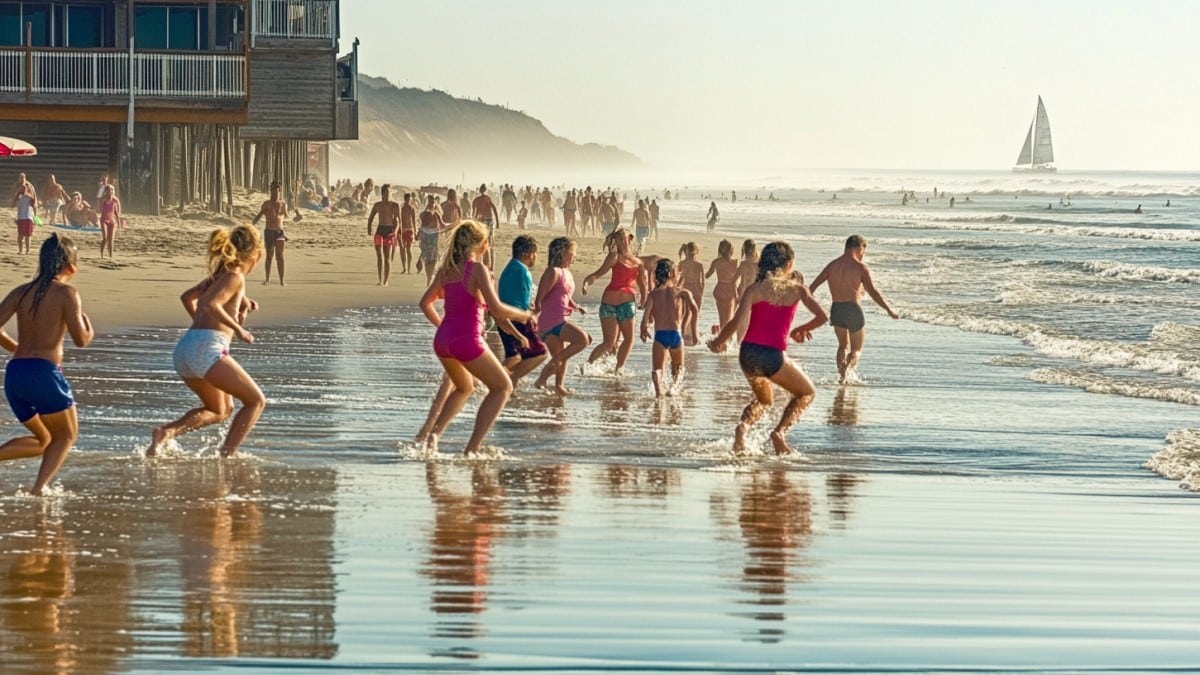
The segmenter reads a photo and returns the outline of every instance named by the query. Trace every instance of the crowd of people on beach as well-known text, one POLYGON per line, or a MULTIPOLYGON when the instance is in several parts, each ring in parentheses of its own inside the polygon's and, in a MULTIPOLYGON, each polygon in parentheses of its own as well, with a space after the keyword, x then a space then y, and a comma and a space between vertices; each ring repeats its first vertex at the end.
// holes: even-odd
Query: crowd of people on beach
MULTIPOLYGON (((865 319, 858 299, 864 291, 893 318, 899 318, 874 285, 869 268, 861 261, 868 245, 858 234, 846 239, 844 253, 824 268, 808 287, 794 264, 794 251, 785 241, 773 241, 760 248, 749 238, 742 243, 740 260, 734 260, 732 243, 723 239, 706 270, 694 241, 680 246, 677 259, 645 251, 659 219, 655 202, 638 196, 628 230, 621 222, 623 203, 616 190, 568 190, 554 208, 563 208, 565 236, 556 236, 546 245, 546 266, 533 284, 541 244, 529 233, 513 238, 510 258, 497 278, 492 245, 501 217, 485 183, 473 194, 425 194, 425 210, 415 211, 420 194, 404 193, 401 203, 391 199, 391 185, 383 185, 367 216, 367 229, 375 244, 379 285, 387 285, 396 249, 400 249, 402 274, 425 272, 428 284, 418 306, 435 329, 432 348, 445 373, 416 441, 431 451, 480 383, 487 389, 463 454, 476 455, 521 378, 540 368, 534 387, 565 397, 574 393, 566 384, 570 361, 594 343, 593 338, 573 317, 587 312, 576 300, 573 272, 580 236, 600 231, 605 258, 579 285, 580 293, 607 276, 598 311, 601 336, 586 359, 590 365, 613 354, 615 375, 622 375, 633 346, 635 320, 641 311, 639 338, 652 343, 650 376, 656 396, 675 396, 683 389, 683 348, 700 345, 699 317, 707 279, 716 277, 712 294, 719 316, 707 348, 720 354, 734 338, 739 342, 739 363, 753 395, 734 431, 733 452, 743 454, 749 429, 772 407, 776 385, 790 398, 769 437, 777 455, 791 452, 785 435, 816 396, 814 384, 786 354, 788 340, 807 342, 816 328, 832 322, 838 338, 837 364, 842 382, 851 381, 863 344, 865 319), (812 290, 827 283, 834 301, 828 313, 812 296, 812 290), (494 353, 484 337, 492 324, 499 333, 504 358, 494 353), (793 326, 800 304, 812 317, 793 326)), ((200 401, 177 419, 154 429, 146 455, 152 457, 179 434, 233 419, 219 453, 223 458, 235 454, 266 406, 262 390, 229 352, 233 340, 254 343, 245 320, 259 305, 246 295, 246 278, 264 257, 268 284, 273 263, 281 286, 284 282, 283 221, 289 210, 277 181, 251 224, 213 230, 207 239, 207 276, 180 296, 192 323, 174 347, 176 373, 200 401)), ((0 460, 42 456, 42 465, 31 492, 39 495, 54 476, 79 433, 72 391, 60 369, 66 335, 83 348, 94 335, 77 291, 69 283, 78 268, 78 250, 69 235, 54 233, 40 247, 37 276, 0 300, 0 327, 16 316, 17 339, 0 330, 0 346, 12 353, 5 375, 5 392, 14 413, 30 433, 0 445, 0 460)), ((516 199, 518 229, 525 229, 528 203, 545 199, 529 186, 519 195, 510 185, 500 188, 503 211, 516 199)), ((542 223, 553 228, 552 201, 542 201, 542 223)), ((36 204, 24 182, 14 193, 36 204)), ((101 191, 110 197, 115 189, 105 183, 101 191)))
POLYGON ((9 205, 17 209, 16 218, 18 254, 30 253, 30 242, 37 225, 59 226, 80 230, 90 227, 101 233, 101 258, 105 252, 112 258, 116 230, 124 225, 120 202, 116 193, 116 187, 110 180, 109 174, 105 174, 100 178, 96 192, 97 208, 85 200, 81 191, 70 192, 51 174, 47 176, 40 197, 37 189, 24 173, 19 173, 10 195, 9 205))

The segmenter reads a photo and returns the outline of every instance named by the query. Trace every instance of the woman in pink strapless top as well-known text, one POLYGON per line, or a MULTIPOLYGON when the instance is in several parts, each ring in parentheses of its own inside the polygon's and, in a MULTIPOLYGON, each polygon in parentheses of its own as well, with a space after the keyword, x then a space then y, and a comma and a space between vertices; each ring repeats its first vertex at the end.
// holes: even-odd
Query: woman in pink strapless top
POLYGON ((420 307, 430 322, 437 328, 433 343, 434 349, 453 387, 441 406, 431 431, 424 437, 429 448, 436 452, 438 440, 448 425, 463 407, 473 391, 476 378, 489 389, 479 408, 474 429, 464 451, 465 456, 479 453, 485 437, 512 393, 512 383, 507 371, 483 340, 485 313, 489 312, 498 320, 529 322, 533 313, 500 303, 491 274, 485 265, 477 264, 489 247, 488 233, 480 224, 469 220, 461 223, 453 232, 449 249, 441 266, 420 301, 420 307), (439 315, 433 305, 440 298, 444 299, 444 315, 439 315))
POLYGON ((590 345, 591 337, 582 329, 567 319, 577 309, 582 315, 586 310, 572 299, 576 284, 569 269, 575 258, 576 244, 566 237, 560 237, 551 241, 548 248, 548 266, 542 276, 535 296, 534 309, 539 312, 538 329, 551 357, 534 385, 543 389, 551 376, 555 376, 555 391, 562 396, 573 393, 564 386, 567 361, 590 345))
POLYGON ((745 434, 773 403, 772 382, 790 393, 792 397, 771 435, 775 453, 780 456, 792 452, 786 441, 786 433, 815 398, 815 388, 804 372, 786 356, 788 337, 800 343, 811 339, 811 331, 827 322, 827 315, 808 290, 799 274, 791 272, 795 254, 786 242, 778 241, 766 245, 758 260, 758 273, 755 281, 746 288, 734 316, 708 345, 713 352, 724 351, 725 344, 745 321, 746 328, 739 352, 739 363, 755 397, 744 410, 740 422, 736 428, 733 449, 736 454, 744 453, 745 434), (814 315, 810 321, 796 328, 791 327, 797 307, 801 302, 814 315))
POLYGON ((642 275, 643 260, 631 253, 630 234, 623 228, 618 228, 605 238, 604 247, 608 252, 600 267, 586 277, 581 290, 586 295, 588 287, 596 280, 611 272, 611 280, 603 292, 599 312, 602 331, 601 342, 588 357, 588 363, 592 363, 612 352, 616 354, 615 370, 620 373, 632 349, 634 340, 634 320, 639 306, 644 303, 647 291, 645 279, 642 275))

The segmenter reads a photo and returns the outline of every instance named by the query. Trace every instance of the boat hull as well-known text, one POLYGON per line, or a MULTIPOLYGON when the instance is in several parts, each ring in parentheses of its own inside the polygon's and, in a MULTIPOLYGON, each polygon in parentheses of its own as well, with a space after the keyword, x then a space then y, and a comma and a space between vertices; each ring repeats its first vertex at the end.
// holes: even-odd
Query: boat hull
POLYGON ((1015 173, 1056 173, 1058 168, 1051 166, 1034 166, 1032 167, 1013 167, 1012 172, 1015 173))

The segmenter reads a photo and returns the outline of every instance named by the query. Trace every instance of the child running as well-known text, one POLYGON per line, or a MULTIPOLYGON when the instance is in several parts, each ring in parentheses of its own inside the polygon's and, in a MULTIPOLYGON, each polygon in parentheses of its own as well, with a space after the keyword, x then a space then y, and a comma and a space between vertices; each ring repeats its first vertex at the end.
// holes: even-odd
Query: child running
MULTIPOLYGON (((514 323, 504 318, 497 321, 505 356, 504 366, 510 373, 515 388, 519 379, 530 372, 547 359, 546 347, 537 334, 536 322, 514 323), (520 342, 523 335, 525 342, 520 342)), ((538 246, 536 240, 528 235, 520 235, 512 241, 512 257, 500 276, 498 283, 498 296, 503 303, 527 311, 531 308, 533 299, 533 278, 530 270, 536 261, 538 246)))
POLYGON ((717 280, 713 293, 718 315, 718 324, 712 328, 714 334, 721 330, 730 320, 733 314, 737 298, 735 283, 738 275, 738 264, 733 258, 733 246, 728 240, 722 240, 718 245, 718 257, 712 260, 704 278, 712 277, 715 273, 717 280))
MULTIPOLYGON (((703 265, 696 259, 700 252, 698 245, 694 242, 688 242, 679 249, 679 255, 685 258, 678 265, 679 285, 690 292, 695 303, 698 312, 702 304, 705 281, 705 271, 703 265)), ((698 322, 689 322, 684 333, 685 341, 688 346, 693 346, 699 344, 699 338, 697 328, 698 322)))
POLYGON ((38 272, 32 281, 14 288, 0 303, 0 326, 17 316, 18 343, 0 329, 0 346, 13 353, 5 368, 4 387, 8 402, 17 418, 32 435, 13 438, 0 446, 0 461, 43 456, 39 471, 30 493, 39 496, 57 473, 78 435, 78 421, 72 390, 61 370, 64 337, 69 333, 76 347, 86 347, 95 335, 89 319, 82 309, 78 291, 68 283, 77 270, 77 249, 69 237, 53 234, 40 247, 38 272))
POLYGON ((244 326, 248 313, 257 309, 258 304, 245 295, 246 275, 250 273, 262 255, 264 248, 263 241, 256 229, 245 224, 229 229, 216 229, 209 236, 207 255, 208 277, 184 292, 180 299, 192 322, 191 326, 176 343, 173 356, 175 369, 184 382, 200 398, 201 406, 190 410, 176 420, 153 430, 146 457, 154 457, 163 444, 184 433, 225 421, 232 414, 234 397, 243 405, 235 416, 220 451, 220 457, 232 457, 253 428, 265 407, 265 398, 259 386, 228 352, 233 337, 251 345, 255 338, 244 326))
POLYGON ((653 323, 655 330, 652 349, 652 376, 656 398, 664 395, 662 372, 666 355, 671 354, 672 385, 666 393, 673 396, 680 390, 683 374, 683 336, 679 328, 683 316, 689 316, 688 329, 695 334, 699 311, 691 291, 676 287, 677 271, 674 261, 664 258, 657 262, 654 273, 654 288, 647 296, 641 328, 641 337, 643 341, 650 339, 649 325, 653 323))
MULTIPOLYGON (((502 303, 498 297, 490 270, 481 262, 489 249, 489 236, 484 226, 473 220, 463 220, 453 231, 449 248, 431 284, 420 300, 420 308, 431 323, 437 328, 433 342, 434 351, 454 385, 426 441, 427 447, 436 453, 439 439, 449 424, 465 405, 474 389, 476 377, 489 389, 477 412, 475 427, 462 453, 467 456, 479 454, 484 439, 512 393, 513 385, 508 373, 483 339, 485 313, 490 312, 496 319, 527 323, 533 319, 531 312, 502 303), (434 306, 437 298, 444 298, 444 315, 439 316, 434 306)), ((517 335, 518 343, 527 348, 528 341, 517 335)))
POLYGON ((810 341, 812 331, 827 322, 827 315, 808 290, 799 274, 792 272, 794 252, 786 242, 778 241, 766 245, 758 262, 758 273, 755 281, 746 289, 734 317, 708 345, 713 352, 721 352, 744 318, 748 321, 748 328, 739 353, 739 363, 755 397, 746 407, 736 428, 733 450, 736 455, 744 453, 746 433, 773 403, 772 383, 779 385, 792 396, 770 437, 776 454, 783 455, 792 452, 786 441, 787 431, 811 403, 815 395, 815 389, 810 379, 786 355, 788 336, 798 342, 810 341), (789 331, 799 302, 814 314, 812 320, 789 331))
POLYGON ((623 367, 633 346, 634 319, 638 305, 644 302, 646 281, 642 274, 642 260, 630 252, 630 240, 624 228, 618 228, 604 238, 604 246, 608 253, 600 267, 585 278, 581 290, 585 295, 588 288, 595 280, 611 271, 611 281, 602 293, 599 314, 603 335, 601 344, 596 347, 588 358, 589 364, 610 353, 616 352, 615 371, 619 373, 623 367), (622 339, 618 347, 618 336, 622 339))
POLYGON ((548 267, 541 277, 535 299, 534 310, 539 313, 537 321, 540 335, 550 352, 551 359, 544 368, 535 384, 536 388, 544 388, 551 374, 555 377, 555 392, 561 395, 568 395, 574 392, 564 386, 566 365, 569 359, 590 345, 591 338, 585 331, 568 320, 573 311, 578 310, 582 315, 587 312, 573 300, 575 284, 569 268, 574 261, 576 253, 576 244, 567 237, 558 237, 551 241, 548 252, 548 267))
MULTIPOLYGON (((758 252, 756 242, 751 239, 745 239, 742 246, 742 258, 737 270, 737 277, 735 281, 735 298, 741 298, 749 286, 754 283, 758 273, 758 252)), ((737 337, 740 343, 745 334, 747 317, 743 317, 742 323, 738 327, 737 337)))

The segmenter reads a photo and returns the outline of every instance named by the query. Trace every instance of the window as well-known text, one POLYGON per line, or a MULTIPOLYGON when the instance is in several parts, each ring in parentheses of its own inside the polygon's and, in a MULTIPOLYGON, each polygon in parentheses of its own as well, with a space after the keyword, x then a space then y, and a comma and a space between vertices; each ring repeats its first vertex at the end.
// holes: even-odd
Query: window
POLYGON ((187 6, 138 6, 135 10, 135 39, 137 49, 206 50, 208 46, 209 36, 207 7, 187 6))
POLYGON ((68 6, 63 8, 65 12, 65 21, 60 34, 65 34, 66 39, 59 42, 60 46, 76 48, 97 48, 105 46, 103 7, 99 6, 68 6))
POLYGON ((140 49, 168 49, 167 30, 168 13, 166 7, 146 7, 138 6, 135 10, 135 48, 140 49))
MULTIPOLYGON (((51 8, 49 4, 37 3, 22 3, 22 13, 20 35, 24 33, 24 27, 27 23, 31 25, 30 45, 37 47, 51 46, 51 8)), ((17 44, 23 44, 20 40, 17 44)))
POLYGON ((19 3, 0 3, 0 46, 19 46, 23 45, 22 34, 21 7, 19 3))

